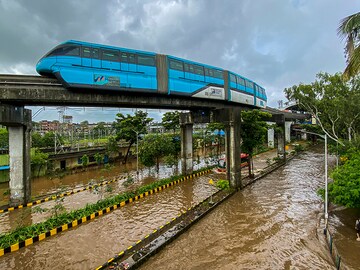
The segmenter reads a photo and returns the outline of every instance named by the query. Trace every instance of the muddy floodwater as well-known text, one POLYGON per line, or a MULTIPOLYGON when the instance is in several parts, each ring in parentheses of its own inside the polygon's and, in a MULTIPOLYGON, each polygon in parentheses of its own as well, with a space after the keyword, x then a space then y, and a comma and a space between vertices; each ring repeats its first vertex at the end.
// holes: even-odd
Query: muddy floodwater
MULTIPOLYGON (((323 236, 323 203, 316 190, 324 186, 324 163, 323 146, 319 145, 305 153, 298 155, 284 166, 242 190, 236 193, 159 253, 146 262, 140 269, 283 269, 287 270, 300 269, 335 269, 323 236)), ((209 183, 209 179, 222 178, 220 175, 208 174, 180 184, 135 202, 95 220, 0 258, 0 269, 94 269, 147 234, 184 210, 200 201, 216 191, 209 183)), ((133 176, 137 178, 132 187, 149 183, 159 178, 167 177, 175 173, 174 168, 161 167, 159 174, 146 170, 141 170, 138 179, 134 170, 136 166, 133 161, 127 168, 113 168, 107 171, 96 170, 74 175, 69 175, 59 179, 38 179, 33 182, 34 195, 47 194, 58 191, 59 187, 76 188, 86 185, 89 181, 110 180, 114 177, 133 176)), ((355 219, 360 217, 360 211, 356 209, 345 209, 341 207, 329 206, 329 228, 334 235, 336 245, 342 257, 342 265, 346 265, 346 269, 360 269, 358 257, 360 253, 360 242, 356 241, 355 219)), ((87 191, 66 197, 63 203, 67 210, 76 209, 88 203, 97 201, 100 196, 108 196, 125 190, 123 183, 119 181, 111 184, 112 191, 101 195, 93 191, 87 191)), ((18 225, 19 220, 29 224, 38 222, 47 217, 50 213, 39 214, 33 213, 24 219, 20 210, 0 215, 0 231, 5 232, 18 225)), ((255 158, 254 163, 264 165, 275 153, 270 151, 255 158)), ((206 165, 203 159, 193 165, 200 166, 206 165)), ((41 205, 50 208, 54 202, 49 202, 41 205)))
MULTIPOLYGON (((320 145, 318 148, 302 154, 292 160, 288 164, 241 191, 237 193, 164 249, 144 264, 140 269, 290 269, 335 269, 334 264, 330 256, 323 237, 323 207, 321 198, 316 194, 317 189, 324 186, 324 162, 323 149, 320 145)), ((341 210, 330 214, 330 228, 337 231, 339 239, 347 239, 340 243, 344 255, 343 259, 348 262, 349 269, 360 269, 360 263, 357 255, 360 251, 360 242, 355 241, 354 218, 348 227, 343 216, 348 216, 341 210)))

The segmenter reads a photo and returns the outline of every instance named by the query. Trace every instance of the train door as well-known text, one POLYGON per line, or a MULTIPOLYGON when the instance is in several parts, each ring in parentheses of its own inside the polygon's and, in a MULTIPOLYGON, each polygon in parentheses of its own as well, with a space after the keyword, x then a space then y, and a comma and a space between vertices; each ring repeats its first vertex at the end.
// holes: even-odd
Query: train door
POLYGON ((258 87, 255 83, 254 85, 254 105, 257 106, 258 105, 257 102, 257 97, 259 96, 259 92, 258 87))
POLYGON ((99 50, 98 48, 93 48, 92 51, 92 67, 95 68, 101 68, 101 61, 99 55, 100 57, 99 50))
POLYGON ((81 56, 82 66, 85 67, 90 67, 88 68, 92 67, 92 63, 91 54, 92 54, 91 49, 90 47, 86 47, 82 46, 81 51, 82 51, 81 56))
POLYGON ((123 71, 129 71, 128 55, 127 53, 121 52, 120 55, 120 61, 121 67, 119 68, 123 71))
POLYGON ((130 72, 135 72, 137 71, 137 67, 135 54, 129 53, 128 55, 129 71, 130 72))

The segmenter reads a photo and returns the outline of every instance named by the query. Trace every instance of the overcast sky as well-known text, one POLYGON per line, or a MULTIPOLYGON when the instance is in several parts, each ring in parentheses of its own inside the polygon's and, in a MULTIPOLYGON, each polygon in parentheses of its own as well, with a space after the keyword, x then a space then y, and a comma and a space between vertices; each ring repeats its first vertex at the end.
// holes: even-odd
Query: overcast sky
MULTIPOLYGON (((360 10, 360 1, 346 0, 174 0, 84 0, 80 1, 68 0, 0 0, 0 73, 25 74, 36 74, 35 67, 38 60, 48 51, 59 43, 72 39, 137 49, 172 55, 224 68, 245 76, 262 85, 267 91, 269 107, 278 107, 278 100, 285 100, 283 89, 299 83, 309 83, 315 79, 315 75, 321 71, 331 73, 342 71, 345 65, 344 44, 337 35, 337 27, 341 19, 360 10)), ((106 109, 99 111, 69 108, 65 113, 74 116, 74 123, 86 120, 93 123, 100 120, 113 121, 118 110, 106 109)), ((48 118, 57 118, 57 109, 47 108, 33 120, 37 121, 48 118)), ((150 116, 160 119, 158 110, 150 110, 150 116)))

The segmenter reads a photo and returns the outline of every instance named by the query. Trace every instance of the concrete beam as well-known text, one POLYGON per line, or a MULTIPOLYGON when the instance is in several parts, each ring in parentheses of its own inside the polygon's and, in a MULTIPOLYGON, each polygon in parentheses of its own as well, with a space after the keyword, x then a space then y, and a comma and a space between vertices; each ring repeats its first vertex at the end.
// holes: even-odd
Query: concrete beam
POLYGON ((18 126, 20 125, 27 126, 31 125, 31 110, 25 109, 21 106, 15 106, 4 104, 0 104, 0 124, 4 125, 5 126, 18 126))
POLYGON ((22 106, 26 105, 55 106, 64 106, 97 107, 112 107, 135 108, 157 108, 184 110, 206 110, 220 108, 228 108, 248 106, 236 103, 232 103, 213 99, 204 99, 187 96, 173 96, 148 92, 146 93, 126 91, 97 91, 93 89, 72 89, 70 90, 58 85, 26 85, 20 84, 14 87, 14 85, 8 86, 4 86, 0 85, 0 103, 22 106))

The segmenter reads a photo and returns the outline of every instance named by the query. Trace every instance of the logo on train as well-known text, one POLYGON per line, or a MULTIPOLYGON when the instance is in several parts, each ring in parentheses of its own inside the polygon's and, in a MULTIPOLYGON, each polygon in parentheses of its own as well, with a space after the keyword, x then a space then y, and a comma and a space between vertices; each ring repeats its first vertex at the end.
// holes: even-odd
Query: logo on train
POLYGON ((104 85, 108 83, 108 81, 106 77, 107 76, 94 74, 94 83, 98 85, 104 85))
POLYGON ((210 90, 209 92, 209 96, 215 96, 222 97, 222 90, 223 89, 219 88, 210 87, 209 90, 210 90))

